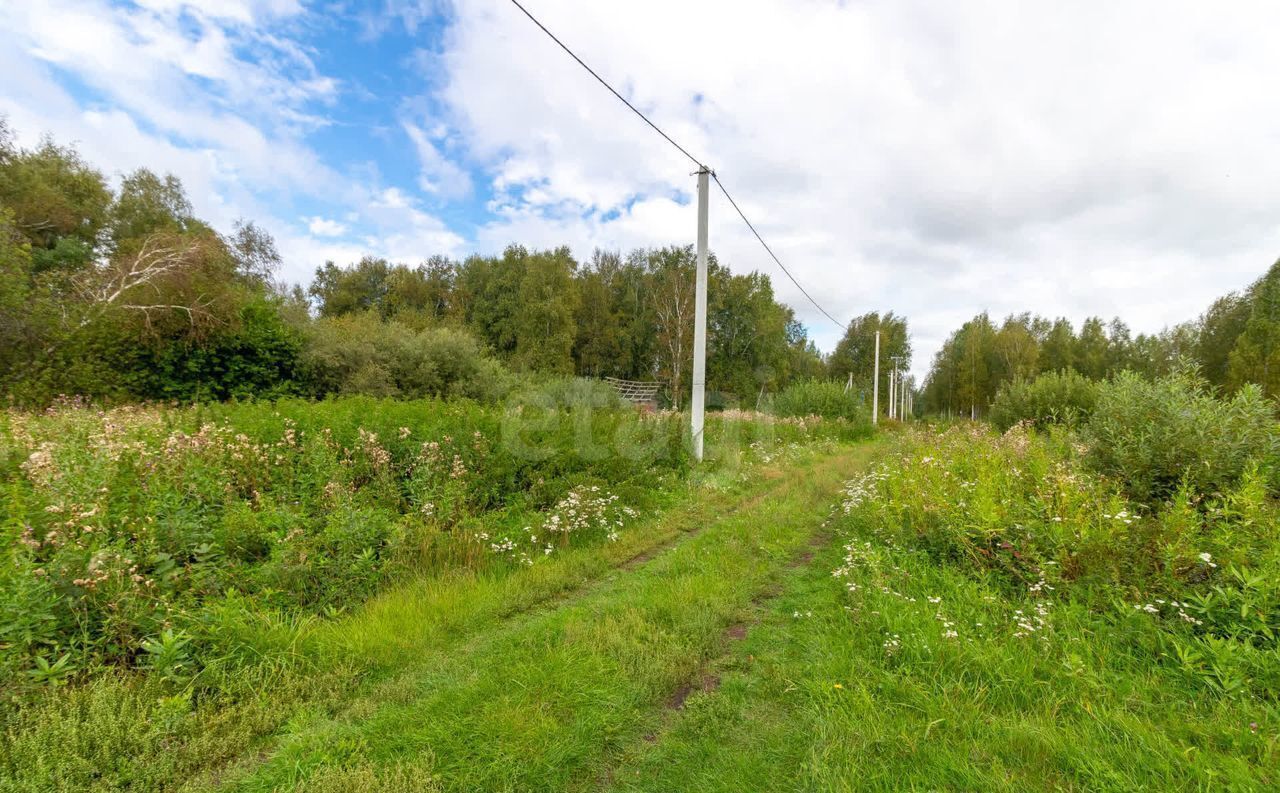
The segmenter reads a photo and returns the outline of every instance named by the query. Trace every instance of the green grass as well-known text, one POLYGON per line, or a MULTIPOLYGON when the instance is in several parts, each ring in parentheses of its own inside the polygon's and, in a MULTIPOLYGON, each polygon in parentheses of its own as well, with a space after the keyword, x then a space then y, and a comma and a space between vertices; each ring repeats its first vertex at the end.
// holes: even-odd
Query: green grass
MULTIPOLYGON (((1209 696, 1133 646, 1132 626, 1114 627, 1077 606, 1052 606, 1047 627, 1027 637, 1014 637, 1013 609, 1033 613, 1034 602, 1008 599, 999 588, 938 565, 922 553, 874 547, 873 561, 848 578, 866 593, 853 605, 844 584, 830 573, 843 562, 839 547, 827 548, 785 591, 765 620, 717 666, 722 683, 714 695, 691 698, 687 712, 653 743, 636 745, 615 773, 618 790, 814 790, 1266 790, 1277 783, 1277 711, 1274 705, 1209 696), (946 639, 940 614, 955 625, 959 636, 946 639), (897 650, 885 647, 897 636, 897 650)), ((851 542, 875 541, 872 535, 854 535, 851 542)))
POLYGON ((858 455, 840 455, 809 463, 791 462, 766 489, 726 515, 707 515, 697 533, 635 566, 620 569, 597 585, 440 651, 416 639, 387 643, 387 626, 434 619, 438 605, 406 592, 382 598, 329 637, 341 648, 356 646, 373 663, 402 668, 373 685, 339 714, 300 720, 287 727, 269 761, 226 787, 247 791, 326 785, 338 778, 376 787, 411 767, 423 790, 532 790, 591 789, 607 780, 613 758, 660 727, 668 713, 667 704, 686 683, 700 681, 700 667, 726 650, 726 628, 747 618, 790 569, 788 565, 820 529, 841 480, 859 467, 858 455))
MULTIPOLYGON (((966 426, 909 432, 858 446, 780 440, 738 447, 741 457, 656 480, 620 475, 610 485, 648 505, 615 539, 566 544, 529 566, 442 555, 359 604, 327 612, 264 608, 269 598, 234 594, 206 608, 209 630, 240 649, 230 660, 206 659, 197 686, 173 681, 157 666, 148 672, 116 670, 52 689, 15 712, 0 743, 0 791, 259 791, 918 790, 1268 790, 1278 785, 1280 736, 1276 519, 1280 506, 1256 469, 1228 492, 1149 505, 1131 502, 1117 483, 1088 471, 1072 434, 994 433, 966 426)), ((456 532, 513 531, 542 514, 526 506, 478 511, 456 532)), ((559 493, 587 482, 570 473, 559 493)))
POLYGON ((459 645, 559 603, 571 601, 617 570, 639 562, 720 516, 735 514, 757 497, 787 489, 793 478, 761 477, 761 466, 749 461, 757 456, 798 465, 826 447, 822 445, 774 445, 746 451, 735 463, 710 465, 647 495, 649 514, 634 519, 613 542, 568 545, 530 566, 456 564, 413 574, 350 614, 324 619, 302 613, 263 609, 253 598, 235 597, 208 610, 209 626, 238 651, 227 660, 213 659, 200 671, 200 688, 165 681, 158 675, 107 670, 83 682, 48 690, 8 714, 0 746, 0 790, 172 790, 185 785, 208 788, 241 765, 253 766, 273 744, 263 739, 282 727, 347 712, 353 695, 389 680, 427 658, 448 659, 459 645))

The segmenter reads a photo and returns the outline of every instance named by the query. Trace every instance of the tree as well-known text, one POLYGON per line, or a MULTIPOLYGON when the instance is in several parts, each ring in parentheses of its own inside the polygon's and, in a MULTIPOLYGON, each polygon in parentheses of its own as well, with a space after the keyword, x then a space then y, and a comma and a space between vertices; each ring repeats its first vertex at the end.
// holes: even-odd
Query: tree
POLYGON ((1263 277, 1249 289, 1250 313, 1244 329, 1229 357, 1228 384, 1233 388, 1239 388, 1247 383, 1257 383, 1268 397, 1280 396, 1280 260, 1278 260, 1263 277))
POLYGON ((1065 318, 1054 319, 1051 327, 1043 338, 1039 359, 1039 368, 1041 372, 1063 371, 1075 368, 1076 337, 1071 322, 1065 318))
POLYGON ((36 273, 52 270, 74 270, 88 265, 95 257, 100 233, 107 222, 112 196, 103 175, 86 163, 73 148, 59 146, 47 138, 37 149, 29 151, 16 148, 7 132, 0 139, 0 204, 11 212, 10 223, 24 238, 31 250, 31 272, 36 273))
POLYGON ((671 246, 649 251, 647 255, 649 274, 648 285, 654 313, 655 338, 657 343, 656 372, 659 378, 665 380, 671 404, 678 409, 687 386, 685 379, 692 362, 692 352, 695 299, 696 257, 692 246, 676 247, 671 246))
POLYGON ((340 268, 330 260, 317 270, 308 292, 316 303, 319 314, 325 317, 334 317, 373 310, 382 315, 387 292, 390 267, 386 260, 367 256, 350 268, 340 268))
POLYGON ((578 312, 575 318, 576 335, 573 353, 577 372, 592 377, 613 376, 628 377, 626 354, 627 343, 624 310, 618 299, 615 282, 621 269, 620 254, 596 250, 592 259, 580 272, 578 287, 579 297, 578 312))
POLYGON ((208 227, 194 219, 192 206, 179 179, 171 174, 161 177, 146 168, 139 168, 124 178, 110 213, 109 228, 110 239, 115 251, 127 255, 137 249, 143 241, 159 233, 176 233, 208 227))
POLYGON ((1033 377, 1038 371, 1038 363, 1040 348, 1034 329, 1035 323, 1029 313, 1008 316, 992 341, 994 362, 992 368, 993 386, 997 392, 1001 386, 1016 379, 1033 377))
POLYGON ((1230 379, 1230 357, 1250 318, 1251 310, 1250 300, 1236 291, 1215 300, 1198 321, 1198 338, 1195 347, 1195 357, 1199 362, 1202 375, 1212 384, 1219 387, 1226 387, 1230 379))
POLYGON ((1088 317, 1082 326, 1073 351, 1074 368, 1086 377, 1095 380, 1104 378, 1108 372, 1109 351, 1110 345, 1102 319, 1098 317, 1088 317))
POLYGON ((828 362, 830 377, 843 381, 852 373, 855 388, 861 393, 870 394, 875 362, 875 334, 880 331, 880 393, 882 401, 887 399, 889 379, 893 366, 892 359, 896 356, 903 358, 903 368, 909 368, 912 354, 907 320, 890 311, 882 315, 874 311, 855 318, 849 324, 845 334, 837 344, 828 362))
POLYGON ((519 248, 522 267, 518 291, 519 310, 514 318, 515 344, 514 360, 522 369, 561 374, 573 373, 572 349, 575 337, 574 317, 578 304, 578 296, 573 276, 577 266, 566 246, 552 251, 528 254, 519 248))
POLYGON ((770 280, 757 272, 736 276, 716 262, 714 269, 709 262, 707 365, 707 384, 709 389, 737 397, 741 402, 754 404, 760 392, 777 387, 785 380, 788 358, 788 328, 793 319, 791 311, 775 301, 770 280))

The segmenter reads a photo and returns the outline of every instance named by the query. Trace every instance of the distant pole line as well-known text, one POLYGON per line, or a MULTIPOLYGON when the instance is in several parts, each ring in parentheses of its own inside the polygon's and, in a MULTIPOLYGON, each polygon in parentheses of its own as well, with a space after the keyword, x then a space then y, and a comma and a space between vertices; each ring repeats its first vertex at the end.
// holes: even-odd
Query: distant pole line
POLYGON ((676 141, 628 100, 584 61, 540 21, 518 0, 510 0, 518 9, 584 69, 629 109, 695 165, 700 173, 709 173, 739 216, 772 259, 795 286, 826 318, 847 332, 849 326, 834 317, 819 304, 788 270, 747 217, 727 190, 716 173, 676 141))

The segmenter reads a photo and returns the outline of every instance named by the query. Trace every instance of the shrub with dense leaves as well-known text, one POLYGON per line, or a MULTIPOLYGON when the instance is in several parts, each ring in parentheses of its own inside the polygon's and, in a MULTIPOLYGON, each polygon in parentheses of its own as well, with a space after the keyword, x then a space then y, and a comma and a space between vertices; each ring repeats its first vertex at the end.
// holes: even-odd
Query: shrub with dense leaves
POLYGON ((1038 427, 1054 424, 1076 425, 1090 416, 1096 405, 1098 385, 1073 370, 1065 370, 1060 372, 1049 372, 1030 380, 1018 379, 1006 384, 998 393, 990 410, 989 419, 998 430, 1003 431, 1024 420, 1038 427))
POLYGON ((1266 400, 1257 386, 1247 385, 1230 398, 1218 398, 1203 380, 1186 371, 1151 381, 1127 372, 1100 386, 1095 411, 1083 430, 1089 446, 1088 461, 1093 469, 1116 479, 1136 499, 1145 502, 1169 497, 1184 485, 1198 497, 1225 491, 1236 484, 1250 467, 1259 464, 1275 448, 1277 429, 1273 405, 1266 400))
POLYGON ((449 327, 430 327, 418 330, 394 321, 384 322, 373 313, 321 319, 306 328, 307 343, 303 348, 300 366, 306 379, 306 388, 317 396, 364 395, 410 399, 429 397, 465 397, 490 403, 502 398, 510 388, 511 376, 501 364, 488 356, 478 341, 467 332, 449 327))
POLYGON ((856 425, 864 425, 870 430, 869 411, 857 395, 844 389, 844 385, 833 381, 810 380, 795 383, 787 387, 774 397, 771 411, 776 415, 784 417, 797 417, 818 416, 828 419, 841 419, 856 425))

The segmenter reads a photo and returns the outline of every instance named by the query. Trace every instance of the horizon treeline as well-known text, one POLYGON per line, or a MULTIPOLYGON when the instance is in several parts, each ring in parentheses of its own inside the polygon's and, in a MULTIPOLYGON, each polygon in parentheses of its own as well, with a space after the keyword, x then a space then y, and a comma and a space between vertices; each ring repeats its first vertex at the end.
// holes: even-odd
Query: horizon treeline
MULTIPOLYGON (((513 244, 500 255, 452 260, 435 255, 414 266, 368 257, 345 267, 326 261, 309 285, 288 287, 275 281, 282 260, 271 237, 251 221, 240 221, 229 235, 198 219, 179 179, 142 168, 123 175, 116 187, 75 149, 46 138, 34 148, 21 148, 0 117, 0 389, 10 404, 41 406, 65 394, 109 401, 215 399, 360 393, 382 396, 461 396, 496 399, 524 373, 663 381, 668 402, 679 407, 688 391, 692 353, 695 260, 692 246, 596 253, 586 262, 577 262, 566 247, 541 252, 513 244)), ((768 275, 732 273, 711 256, 707 379, 712 403, 755 406, 760 395, 798 379, 824 376, 827 365, 790 308, 777 301, 768 275)))
POLYGON ((946 415, 983 416, 1003 385, 1049 372, 1074 371, 1092 380, 1101 380, 1127 370, 1150 377, 1165 375, 1190 364, 1210 385, 1228 394, 1249 383, 1257 384, 1268 398, 1280 397, 1280 259, 1247 289, 1217 298, 1199 317, 1152 334, 1134 334, 1119 317, 1108 322, 1091 316, 1077 330, 1067 318, 1050 319, 1028 313, 1010 315, 998 324, 984 311, 952 333, 935 356, 921 393, 920 408, 925 412, 946 415))

